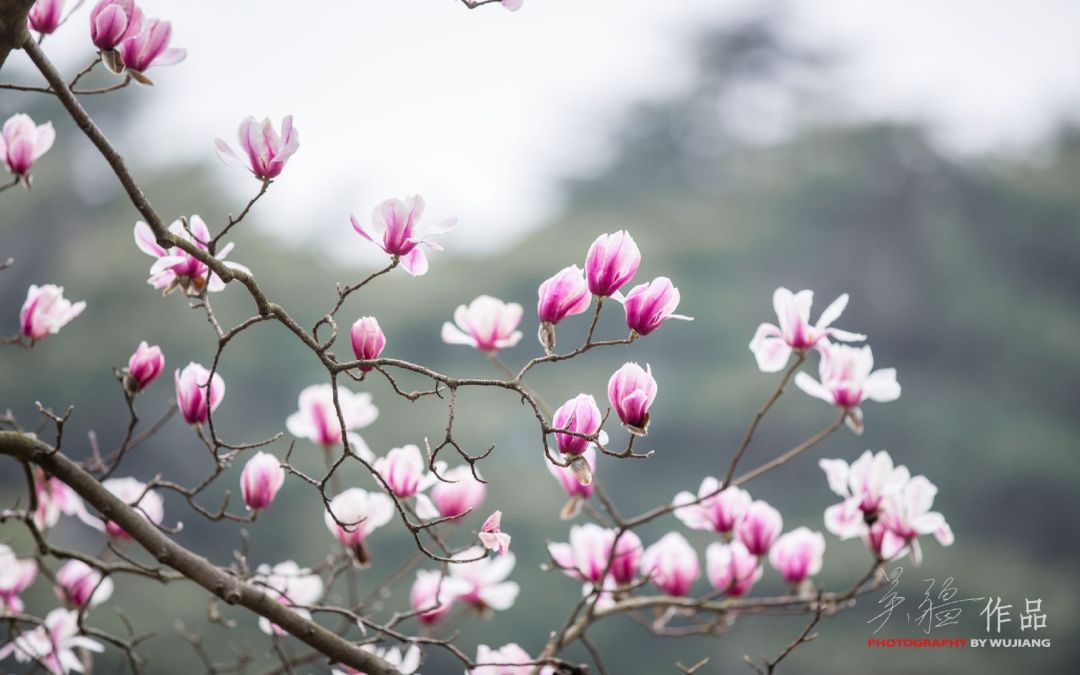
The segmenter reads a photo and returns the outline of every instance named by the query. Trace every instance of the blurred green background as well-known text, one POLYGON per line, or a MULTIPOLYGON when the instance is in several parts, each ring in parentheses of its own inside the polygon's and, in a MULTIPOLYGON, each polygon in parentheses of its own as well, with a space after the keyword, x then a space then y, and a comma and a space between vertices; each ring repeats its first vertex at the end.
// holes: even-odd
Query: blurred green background
MULTIPOLYGON (((525 305, 524 341, 502 356, 513 368, 539 353, 533 309, 538 283, 565 265, 581 263, 597 234, 625 227, 644 251, 639 280, 667 274, 677 283, 690 324, 672 323, 626 350, 596 351, 568 366, 537 369, 531 383, 551 402, 583 391, 604 399, 607 376, 627 359, 650 363, 661 386, 646 447, 657 451, 648 463, 601 458, 597 475, 626 514, 645 509, 722 472, 752 413, 775 385, 776 377, 759 373, 746 346, 758 322, 772 320, 771 293, 778 285, 816 290, 815 314, 842 291, 853 298, 838 326, 868 333, 879 367, 896 366, 904 394, 898 402, 865 406, 867 432, 860 439, 845 431, 748 489, 783 510, 786 530, 801 525, 823 530, 822 511, 836 501, 816 464, 821 456, 854 460, 865 448, 882 449, 941 488, 936 503, 957 534, 951 549, 926 541, 924 566, 905 571, 904 604, 879 636, 921 636, 914 622, 926 579, 953 577, 962 597, 1000 596, 1014 607, 1013 629, 1027 599, 1042 598, 1051 649, 868 651, 879 593, 821 624, 819 639, 797 651, 782 672, 1078 672, 1080 651, 1069 638, 1077 629, 1078 433, 1080 230, 1080 133, 1062 128, 1052 148, 1034 159, 950 158, 938 152, 920 127, 820 123, 767 146, 742 139, 703 114, 746 83, 774 83, 791 68, 825 68, 814 56, 788 48, 764 21, 702 38, 697 85, 686 95, 632 111, 620 136, 618 156, 602 175, 567 180, 564 213, 508 250, 480 258, 454 248, 452 237, 424 279, 392 274, 347 302, 342 319, 375 314, 389 337, 386 355, 417 361, 455 375, 492 375, 482 355, 440 342, 439 328, 457 306, 484 292, 525 305)), ((150 262, 131 242, 135 213, 77 131, 48 99, 27 97, 3 102, 56 124, 59 141, 36 169, 32 192, 10 191, 0 198, 1 255, 17 262, 0 276, 0 313, 10 334, 29 283, 62 283, 70 298, 88 301, 86 314, 30 351, 8 348, 0 356, 0 403, 32 427, 35 400, 57 409, 75 405, 64 450, 77 458, 88 457, 87 431, 94 430, 106 449, 119 440, 126 415, 111 368, 122 365, 141 338, 163 347, 167 372, 138 403, 150 419, 172 398, 171 371, 191 360, 208 362, 215 341, 203 315, 177 294, 164 299, 144 282, 150 262), (98 190, 70 190, 74 171, 103 173, 98 190)), ((461 626, 462 648, 515 641, 536 654, 581 591, 562 575, 541 573, 545 540, 565 540, 569 526, 555 517, 565 497, 543 466, 530 411, 500 392, 462 391, 456 429, 472 451, 497 444, 482 470, 491 481, 484 513, 499 507, 514 543, 521 594, 513 610, 461 626)), ((215 419, 226 439, 249 440, 281 431, 302 387, 322 381, 316 360, 286 331, 271 323, 251 329, 227 349, 220 371, 229 388, 215 419)), ((799 632, 804 620, 747 618, 718 639, 663 640, 622 616, 590 631, 613 673, 666 673, 709 656, 702 673, 747 672, 742 656, 773 656, 799 632)), ((203 631, 213 659, 226 662, 234 645, 250 643, 263 667, 273 664, 252 616, 225 608, 236 629, 206 628, 207 593, 191 585, 121 579, 114 597, 139 629, 158 632, 145 648, 151 673, 199 673, 198 656, 174 631, 175 621, 203 631)), ((335 281, 353 282, 375 267, 287 246, 259 229, 259 208, 235 233, 233 259, 249 264, 267 293, 308 327, 333 303, 335 281)), ((250 528, 252 562, 318 564, 333 547, 316 494, 292 480, 267 515, 250 528)), ((141 177, 154 206, 168 219, 198 212, 214 227, 241 206, 226 198, 204 166, 177 166, 141 177)), ((408 403, 375 377, 361 387, 374 395, 381 417, 362 434, 376 453, 442 434, 446 411, 439 401, 408 403)), ((205 451, 186 427, 176 420, 129 458, 119 473, 146 480, 159 473, 190 485, 209 469, 205 451)), ((792 388, 765 421, 745 462, 747 467, 781 452, 831 421, 833 410, 792 388)), ((167 494, 167 523, 184 522, 179 541, 226 565, 241 542, 239 526, 205 523, 167 494)), ((413 555, 412 539, 392 523, 371 537, 375 565, 361 575, 361 585, 373 586, 413 555)), ((860 544, 829 537, 823 584, 845 589, 869 562, 860 544)), ((106 133, 121 133, 138 92, 87 102, 106 133)), ((50 534, 56 542, 96 553, 102 545, 97 534, 69 518, 50 534)), ((932 637, 987 637, 981 603, 972 603, 955 626, 934 630, 932 637)), ((237 321, 253 312, 245 293, 231 287, 214 299, 223 320, 237 321)), ((642 531, 646 544, 677 528, 703 552, 710 537, 690 532, 669 516, 642 531)), ((0 474, 0 505, 22 498, 21 471, 9 461, 0 474)), ((56 601, 41 579, 25 596, 30 610, 44 614, 56 601)), ((429 652, 426 673, 460 672, 458 664, 438 649, 429 652)), ((0 538, 25 554, 31 545, 18 525, 0 527, 0 538)), ((573 345, 585 332, 583 316, 559 328, 560 345, 573 345)), ((321 465, 320 452, 300 442, 296 461, 314 471, 321 465)), ((91 623, 119 631, 119 618, 106 606, 92 612, 91 623)), ((601 336, 622 336, 621 313, 612 310, 600 324, 601 336)), ((411 575, 387 602, 388 609, 405 609, 411 575)), ((239 465, 203 503, 213 506, 224 488, 235 490, 239 465)), ((113 651, 99 660, 96 672, 119 672, 122 662, 113 651)), ((774 572, 754 592, 781 592, 774 572)), ((462 541, 481 524, 479 514, 456 535, 462 541)), ((353 472, 348 482, 373 488, 372 479, 353 472)), ((589 660, 577 646, 568 657, 589 660)))

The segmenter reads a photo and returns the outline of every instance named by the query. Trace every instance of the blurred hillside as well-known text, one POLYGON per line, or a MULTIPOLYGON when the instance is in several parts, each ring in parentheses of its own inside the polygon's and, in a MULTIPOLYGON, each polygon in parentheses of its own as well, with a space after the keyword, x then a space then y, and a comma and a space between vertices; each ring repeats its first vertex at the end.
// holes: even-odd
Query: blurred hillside
MULTIPOLYGON (((965 596, 1000 596, 1020 608, 1026 598, 1043 598, 1053 649, 883 654, 866 651, 876 597, 822 626, 820 638, 791 657, 791 673, 867 672, 1069 672, 1080 668, 1080 650, 1064 640, 1077 629, 1078 481, 1080 362, 1074 351, 1080 324, 1075 295, 1080 285, 1080 134, 1064 129, 1053 151, 1032 159, 977 158, 960 161, 939 155, 920 128, 806 125, 786 140, 765 144, 748 141, 714 112, 751 82, 786 88, 793 71, 818 68, 815 57, 792 52, 761 24, 704 40, 700 86, 683 98, 637 110, 628 119, 619 156, 603 175, 567 183, 570 198, 564 216, 498 256, 473 259, 455 252, 452 236, 425 278, 394 273, 345 305, 343 319, 374 313, 390 337, 386 353, 457 374, 491 374, 484 357, 440 342, 438 329, 458 305, 484 292, 526 305, 525 340, 503 357, 513 367, 538 354, 533 308, 538 283, 565 265, 582 262, 589 243, 601 232, 628 228, 645 254, 639 279, 671 276, 694 323, 669 325, 623 352, 592 352, 571 367, 536 369, 534 386, 556 403, 583 390, 603 398, 608 374, 627 359, 650 363, 661 385, 647 446, 657 451, 650 463, 602 461, 598 476, 627 514, 644 509, 721 472, 750 416, 776 382, 758 372, 746 346, 758 322, 771 320, 771 292, 778 285, 816 290, 815 314, 837 295, 849 291, 853 299, 838 326, 868 333, 879 366, 897 366, 904 393, 897 403, 866 405, 866 435, 838 434, 804 457, 750 485, 750 492, 781 507, 786 527, 822 527, 821 512, 835 501, 816 462, 820 457, 854 458, 866 448, 884 449, 941 488, 935 507, 946 515, 958 537, 950 550, 928 542, 925 565, 908 577, 909 612, 922 599, 923 578, 952 576, 965 596)), ((17 264, 0 275, 0 316, 11 333, 28 283, 55 282, 90 306, 64 333, 26 352, 10 349, 1 354, 0 405, 31 421, 35 399, 59 409, 76 405, 64 447, 77 457, 89 452, 85 433, 93 428, 105 447, 118 440, 126 417, 112 372, 143 338, 163 346, 169 371, 192 360, 207 362, 215 342, 203 316, 176 295, 164 299, 144 282, 151 262, 131 242, 135 214, 88 145, 50 100, 4 97, 3 110, 16 106, 57 125, 57 146, 41 161, 32 192, 11 191, 0 197, 0 257, 13 256, 17 264)), ((516 641, 535 653, 580 591, 567 578, 539 573, 545 539, 564 540, 568 527, 554 519, 564 496, 544 469, 528 409, 494 392, 462 392, 456 425, 472 449, 498 445, 482 470, 492 482, 486 507, 501 508, 514 543, 523 591, 513 611, 463 627, 465 647, 516 641)), ((226 439, 251 440, 281 431, 302 387, 320 381, 318 365, 285 330, 263 324, 227 348, 221 371, 229 390, 215 420, 226 439)), ((594 639, 617 673, 674 673, 672 662, 714 657, 703 673, 743 672, 742 654, 774 655, 797 634, 802 623, 745 621, 724 640, 659 641, 624 618, 596 628, 594 639)), ((232 258, 250 265, 268 294, 309 327, 334 301, 334 282, 355 281, 373 269, 368 263, 342 266, 313 251, 285 249, 259 231, 259 208, 235 233, 232 258)), ((207 603, 202 593, 133 581, 121 585, 124 610, 143 628, 157 630, 149 669, 155 673, 187 673, 198 667, 195 655, 172 631, 173 617, 198 627, 207 603)), ((331 544, 315 495, 292 484, 263 520, 251 527, 253 561, 318 563, 331 544)), ((178 167, 143 179, 152 202, 167 219, 199 212, 213 227, 243 205, 228 204, 204 167, 178 167)), ((363 436, 376 452, 441 434, 446 412, 438 402, 407 403, 376 378, 364 385, 374 396, 382 416, 363 436)), ((158 472, 188 484, 201 478, 208 461, 188 429, 175 420, 120 471, 146 480, 158 472)), ((745 465, 776 455, 831 421, 831 409, 792 389, 763 424, 745 465)), ((239 545, 238 528, 202 524, 169 495, 166 521, 185 521, 180 540, 224 564, 239 545)), ((823 581, 842 588, 864 571, 861 545, 830 538, 823 581)), ((379 580, 413 552, 408 538, 389 525, 371 538, 376 564, 366 578, 379 580)), ((107 132, 122 134, 127 106, 142 93, 130 90, 89 104, 107 132)), ((223 321, 243 319, 254 311, 240 288, 213 298, 223 321)), ((238 629, 209 636, 223 658, 226 641, 251 640, 261 654, 269 645, 246 617, 238 629)), ((149 420, 172 396, 171 378, 163 377, 139 403, 149 420)), ((945 637, 983 637, 983 621, 974 605, 945 637)), ((0 476, 0 500, 6 505, 22 493, 20 473, 7 466, 0 476)), ((95 536, 68 522, 54 534, 71 546, 97 546, 95 536)), ((581 316, 560 329, 560 346, 574 345, 585 331, 581 316)), ((611 310, 598 329, 604 336, 622 336, 621 316, 611 310)), ((43 611, 55 601, 39 582, 27 604, 43 611)), ((428 673, 459 672, 452 662, 433 652, 428 673)), ((26 551, 23 532, 6 526, 0 536, 26 551)), ((670 517, 645 534, 648 541, 679 525, 670 517)), ((913 635, 919 628, 892 622, 889 637, 913 635)), ((92 619, 114 627, 119 621, 103 608, 92 619)), ((310 448, 311 468, 322 459, 310 448)))

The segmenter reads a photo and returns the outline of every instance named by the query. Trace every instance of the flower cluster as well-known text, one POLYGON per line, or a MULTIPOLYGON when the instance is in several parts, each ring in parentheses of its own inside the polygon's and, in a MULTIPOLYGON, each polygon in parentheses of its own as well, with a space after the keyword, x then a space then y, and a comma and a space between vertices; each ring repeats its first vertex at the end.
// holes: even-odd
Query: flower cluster
POLYGON ((138 81, 145 84, 153 84, 144 74, 150 67, 173 65, 186 58, 186 50, 170 47, 172 27, 170 22, 154 18, 146 19, 134 0, 100 0, 90 12, 91 41, 101 52, 102 61, 108 69, 115 73, 127 72, 138 81))

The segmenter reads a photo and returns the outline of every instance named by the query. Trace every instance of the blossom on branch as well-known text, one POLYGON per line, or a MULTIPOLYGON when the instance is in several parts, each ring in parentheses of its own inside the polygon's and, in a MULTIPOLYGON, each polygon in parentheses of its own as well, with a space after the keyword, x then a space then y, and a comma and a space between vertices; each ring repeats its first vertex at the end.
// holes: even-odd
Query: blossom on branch
POLYGON ((747 548, 750 553, 759 557, 763 556, 767 553, 782 530, 783 522, 781 514, 765 501, 757 500, 748 506, 743 516, 736 525, 735 531, 738 538, 747 548))
POLYGON ((615 294, 619 289, 633 278, 641 263, 641 254, 633 238, 624 229, 613 233, 600 235, 589 248, 586 259, 585 271, 590 292, 595 296, 606 297, 615 294))
POLYGON ((764 323, 760 324, 749 346, 755 357, 760 370, 764 372, 777 372, 785 367, 793 350, 802 351, 828 345, 828 337, 843 341, 864 341, 867 336, 830 327, 832 323, 839 317, 848 303, 848 294, 842 294, 823 311, 816 324, 810 324, 809 315, 814 292, 807 290, 794 293, 782 286, 774 291, 773 302, 779 325, 764 323))
MULTIPOLYGON (((510 609, 521 589, 516 582, 506 580, 517 562, 513 553, 494 558, 484 557, 471 562, 455 563, 450 565, 450 577, 462 583, 462 592, 458 594, 457 599, 470 605, 483 612, 491 610, 499 611, 510 609)), ((471 560, 482 556, 486 550, 479 546, 473 546, 453 556, 457 560, 471 560)))
MULTIPOLYGON (((225 282, 205 264, 177 246, 167 250, 157 243, 157 239, 148 224, 139 220, 134 227, 134 238, 139 249, 156 259, 150 269, 150 277, 147 283, 167 295, 177 288, 183 289, 189 296, 200 296, 204 291, 219 292, 225 289, 225 282)), ((211 235, 204 221, 197 215, 193 215, 186 223, 183 219, 172 222, 168 231, 207 253, 211 235)), ((229 243, 216 252, 215 257, 227 267, 241 272, 250 273, 249 269, 241 264, 223 261, 234 246, 229 243)))
POLYGON ((410 603, 413 611, 417 612, 417 618, 420 623, 426 625, 431 625, 438 622, 449 613, 455 600, 459 595, 469 592, 473 586, 463 580, 443 575, 441 571, 427 570, 418 570, 417 576, 410 593, 410 603))
POLYGON ((283 484, 285 476, 285 472, 277 458, 271 454, 259 451, 245 465, 241 474, 241 488, 242 496, 246 506, 251 510, 258 511, 268 508, 283 484))
MULTIPOLYGON (((112 50, 125 40, 135 36, 142 30, 143 16, 141 9, 136 6, 134 0, 100 0, 91 11, 90 16, 91 39, 94 45, 104 53, 112 50)), ((111 67, 109 61, 105 60, 106 65, 111 67)))
POLYGON ((485 500, 487 489, 485 484, 476 479, 469 466, 458 466, 441 473, 442 479, 436 481, 431 491, 431 499, 440 516, 447 518, 457 518, 479 507, 485 500))
POLYGON ((87 305, 84 301, 74 303, 63 297, 64 287, 49 284, 41 286, 31 285, 28 290, 27 296, 20 310, 20 334, 32 341, 39 340, 49 335, 58 333, 62 327, 81 314, 87 305))
POLYGON ((454 323, 447 322, 443 324, 441 335, 443 341, 449 344, 459 344, 471 346, 483 352, 496 352, 502 349, 516 346, 523 334, 517 329, 522 319, 523 309, 521 305, 516 303, 506 303, 489 295, 480 295, 467 306, 461 304, 454 312, 454 323))
POLYGON ((697 495, 687 491, 678 493, 672 503, 677 507, 674 513, 687 527, 696 530, 710 530, 720 534, 730 533, 742 518, 752 501, 750 494, 735 485, 720 491, 720 483, 716 478, 706 477, 702 482, 697 495))
POLYGON ((151 67, 172 65, 183 61, 187 54, 185 49, 169 47, 172 29, 170 22, 157 19, 150 19, 139 33, 126 39, 119 44, 118 49, 123 66, 131 76, 142 84, 153 84, 144 74, 151 67))
POLYGON ((37 0, 30 9, 27 16, 29 27, 42 35, 51 34, 58 28, 61 22, 65 0, 37 0))
POLYGON ((538 339, 547 352, 551 353, 555 345, 555 326, 567 317, 585 312, 591 304, 591 296, 582 270, 576 264, 563 269, 542 283, 538 289, 538 297, 537 312, 540 323, 538 339))
POLYGON ((625 311, 627 327, 637 335, 644 336, 653 332, 669 319, 692 321, 692 317, 674 314, 680 301, 680 294, 678 290, 667 277, 658 277, 652 281, 634 287, 621 301, 625 311))
MULTIPOLYGON (((164 517, 164 502, 160 494, 135 478, 127 477, 125 478, 111 478, 103 481, 102 486, 123 502, 135 508, 137 513, 155 525, 159 525, 164 517)), ((92 516, 79 514, 82 519, 90 525, 105 532, 112 538, 122 540, 130 540, 131 536, 117 524, 110 520, 103 523, 92 516)))
POLYGON ((113 591, 114 585, 112 579, 103 576, 100 571, 80 560, 70 559, 57 572, 55 578, 55 591, 59 599, 71 608, 95 607, 108 600, 113 591))
POLYGON ((0 661, 13 654, 17 662, 33 662, 41 665, 52 675, 63 675, 70 671, 83 672, 82 662, 76 652, 77 649, 103 653, 104 647, 100 643, 87 637, 80 635, 78 613, 64 608, 58 608, 51 611, 45 618, 43 624, 29 631, 24 632, 0 650, 0 661))
POLYGON ((246 157, 242 159, 223 138, 216 139, 215 145, 218 156, 226 165, 247 167, 257 179, 266 181, 277 177, 284 168, 288 160, 299 148, 299 133, 293 126, 292 115, 283 117, 280 136, 270 119, 266 118, 260 123, 252 116, 245 117, 240 124, 237 134, 239 147, 246 157))
POLYGON ((389 522, 395 512, 392 500, 383 493, 368 492, 360 488, 349 488, 332 499, 324 516, 326 526, 342 545, 351 551, 357 563, 362 566, 367 565, 370 561, 370 555, 365 545, 365 540, 373 531, 389 522))
POLYGON ((652 375, 651 368, 647 363, 646 369, 642 369, 637 363, 630 362, 625 364, 614 373, 609 380, 608 391, 609 401, 623 424, 633 435, 646 436, 649 423, 649 409, 654 401, 657 393, 657 384, 652 375))
MULTIPOLYGON (((328 383, 308 386, 299 394, 298 409, 286 419, 286 427, 291 434, 300 438, 306 438, 327 450, 342 443, 342 421, 338 417, 334 402, 334 387, 328 383)), ((364 461, 374 462, 374 455, 360 436, 349 432, 369 426, 378 416, 378 408, 372 404, 372 396, 367 392, 354 393, 343 387, 337 386, 337 398, 350 446, 364 461)))
POLYGON ((80 497, 68 486, 60 480, 54 477, 47 477, 42 469, 34 469, 34 479, 37 507, 33 516, 34 525, 41 531, 54 526, 58 522, 61 515, 78 516, 85 513, 85 507, 80 497))
POLYGON ((210 414, 220 405, 225 393, 225 384, 219 373, 214 373, 212 379, 209 371, 198 363, 190 362, 183 370, 177 369, 174 373, 175 388, 177 404, 182 415, 187 423, 195 425, 207 422, 210 414))
MULTIPOLYGON (((386 337, 375 317, 365 316, 357 320, 351 327, 350 335, 353 352, 357 360, 369 360, 378 358, 386 345, 386 337)), ((360 371, 366 373, 372 370, 374 366, 361 366, 360 371)))
MULTIPOLYGON (((317 603, 323 595, 324 585, 320 576, 309 569, 301 567, 293 561, 285 561, 271 567, 265 564, 259 566, 250 582, 254 586, 268 595, 276 601, 289 607, 304 618, 310 619, 311 613, 302 606, 317 603)), ((288 633, 262 616, 259 620, 259 627, 265 634, 282 636, 288 633)))
POLYGON ((32 559, 18 559, 12 549, 5 544, 0 543, 0 617, 10 614, 19 614, 23 612, 24 605, 20 596, 33 582, 37 576, 38 568, 37 562, 32 559))
POLYGON ((641 571, 655 586, 668 595, 683 597, 688 595, 693 583, 700 575, 700 566, 696 552, 683 536, 677 532, 671 532, 644 550, 641 560, 641 571))
POLYGON ((910 479, 901 491, 886 496, 881 516, 883 525, 891 532, 904 541, 909 548, 912 561, 917 565, 921 563, 922 555, 918 539, 919 535, 932 534, 942 546, 950 546, 954 540, 953 532, 942 514, 931 510, 938 488, 924 476, 919 475, 910 479))
POLYGON ((731 597, 743 597, 763 575, 763 568, 758 557, 752 554, 741 541, 735 540, 729 543, 713 542, 706 550, 706 567, 707 577, 715 589, 731 597))
POLYGON ((865 400, 887 402, 899 399, 902 389, 897 381, 895 367, 873 371, 873 356, 870 346, 855 347, 831 344, 823 348, 819 369, 820 382, 802 372, 797 373, 794 380, 795 384, 806 393, 847 411, 845 422, 857 435, 863 432, 863 418, 860 404, 865 400))
POLYGON ((806 579, 819 573, 822 567, 825 544, 824 536, 819 532, 814 532, 804 527, 799 527, 780 536, 770 550, 769 559, 772 565, 788 583, 797 585, 806 579))
MULTIPOLYGON (((384 648, 369 643, 361 645, 361 649, 369 652, 382 659, 392 666, 402 675, 412 675, 418 673, 422 655, 419 646, 411 643, 406 650, 402 651, 397 647, 384 648)), ((340 664, 331 669, 331 675, 364 675, 364 672, 340 664)))
POLYGON ((355 231, 366 239, 372 242, 393 258, 400 259, 403 269, 413 276, 423 276, 428 270, 428 262, 421 245, 437 250, 442 250, 441 246, 427 238, 452 231, 456 224, 456 218, 450 218, 423 232, 418 230, 417 225, 425 210, 425 202, 418 194, 403 200, 387 199, 373 210, 370 224, 366 224, 354 215, 350 215, 350 221, 355 231))
POLYGON ((142 390, 155 380, 163 370, 165 362, 160 346, 150 346, 145 340, 140 342, 135 351, 129 359, 127 367, 124 372, 124 383, 127 390, 133 393, 142 390))
MULTIPOLYGON (((579 512, 584 502, 593 494, 595 487, 592 481, 582 484, 572 466, 560 466, 545 458, 544 462, 550 473, 554 476, 568 496, 569 500, 560 512, 560 519, 569 520, 575 517, 579 512)), ((595 476, 597 455, 595 444, 591 444, 579 457, 587 464, 590 476, 595 476)))
MULTIPOLYGON (((477 655, 475 661, 476 667, 469 671, 469 675, 531 675, 535 668, 534 661, 525 650, 515 643, 509 643, 497 649, 491 649, 486 645, 480 644, 477 648, 477 655)), ((550 666, 543 666, 538 670, 538 675, 554 675, 555 669, 550 666)))
POLYGON ((572 455, 579 455, 585 452, 591 442, 589 437, 595 436, 599 430, 602 422, 602 417, 593 395, 582 393, 566 402, 556 410, 552 418, 552 428, 557 430, 574 432, 581 435, 573 435, 556 431, 555 436, 560 452, 572 455))
POLYGON ((830 489, 845 500, 826 509, 824 517, 826 528, 843 540, 867 534, 868 525, 877 519, 885 498, 902 490, 911 477, 905 466, 894 466, 891 456, 885 451, 874 453, 867 449, 851 466, 839 459, 821 459, 818 464, 826 474, 830 489))
POLYGON ((51 148, 55 139, 55 131, 50 121, 37 126, 27 114, 18 113, 6 120, 0 133, 0 155, 10 172, 19 177, 25 186, 30 187, 30 172, 33 164, 51 148))
POLYGON ((486 519, 482 526, 478 536, 482 544, 486 549, 497 552, 501 555, 506 555, 509 550, 511 536, 501 530, 501 523, 502 511, 496 510, 486 519))

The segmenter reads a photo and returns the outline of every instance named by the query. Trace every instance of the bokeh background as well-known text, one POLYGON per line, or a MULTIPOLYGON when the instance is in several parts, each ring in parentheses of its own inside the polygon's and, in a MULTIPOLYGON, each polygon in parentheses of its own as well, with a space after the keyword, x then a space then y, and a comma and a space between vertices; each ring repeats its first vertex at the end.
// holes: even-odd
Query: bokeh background
MULTIPOLYGON (((168 219, 195 213, 219 224, 258 188, 248 175, 218 165, 210 144, 248 114, 295 115, 302 149, 232 240, 267 292, 308 326, 333 302, 335 281, 354 281, 382 264, 346 222, 387 196, 425 195, 432 220, 456 214, 462 223, 423 279, 394 273, 345 305, 344 317, 376 314, 390 338, 387 353, 460 375, 491 373, 482 355, 440 343, 439 327, 457 305, 485 292, 526 306, 525 340, 503 356, 514 367, 539 353, 531 310, 539 281, 583 256, 596 234, 626 227, 645 253, 640 277, 672 276, 695 323, 670 325, 625 351, 593 352, 569 367, 537 369, 533 384, 553 402, 586 390, 601 398, 610 372, 627 359, 651 363, 661 387, 648 444, 657 454, 648 464, 601 459, 598 476, 626 513, 647 509, 723 470, 745 425, 776 380, 758 372, 746 346, 758 322, 770 320, 773 288, 814 288, 819 308, 843 291, 853 296, 840 326, 868 333, 880 366, 897 366, 904 396, 896 403, 867 405, 865 436, 842 433, 749 488, 782 509, 786 527, 822 528, 822 510, 835 502, 816 463, 822 456, 852 460, 866 448, 884 449, 941 488, 935 504, 957 533, 951 549, 928 541, 924 566, 907 570, 903 605, 880 636, 922 636, 914 620, 926 580, 953 577, 963 597, 1000 596, 1015 612, 1005 633, 1015 637, 1026 599, 1042 598, 1052 648, 872 651, 866 648, 878 595, 821 624, 820 637, 791 657, 790 672, 1077 672, 1078 466, 1080 193, 1076 6, 1068 2, 948 3, 566 2, 531 0, 515 15, 494 7, 470 13, 448 0, 327 4, 317 9, 254 1, 145 4, 149 13, 171 18, 189 61, 157 72, 155 88, 134 87, 85 103, 132 163, 155 207, 168 219)), ((90 429, 107 448, 123 433, 125 406, 111 373, 143 338, 163 346, 168 371, 212 354, 213 335, 201 314, 145 285, 149 262, 130 239, 136 214, 102 161, 51 99, 3 91, 0 113, 24 112, 57 125, 57 146, 36 166, 33 191, 9 191, 0 198, 0 254, 17 262, 0 276, 2 332, 13 332, 27 284, 54 282, 90 305, 82 317, 32 350, 0 353, 0 406, 33 421, 33 402, 75 408, 64 449, 86 457, 90 429)), ((514 541, 521 594, 513 610, 461 626, 462 648, 515 641, 536 654, 581 591, 568 578, 541 572, 545 540, 565 540, 569 525, 556 520, 564 495, 543 467, 529 410, 495 391, 460 395, 458 431, 471 448, 497 447, 482 469, 491 482, 485 510, 501 508, 514 541)), ((321 381, 318 365, 284 330, 264 324, 230 346, 221 369, 229 391, 215 419, 225 438, 248 440, 281 431, 301 388, 321 381)), ((774 655, 801 630, 802 620, 745 619, 719 639, 663 640, 618 617, 590 633, 615 673, 663 673, 710 656, 703 673, 747 672, 741 657, 774 655)), ((123 579, 115 597, 138 628, 158 633, 146 649, 151 673, 199 673, 199 661, 174 626, 204 627, 208 596, 194 587, 123 579)), ((250 528, 252 561, 318 564, 332 548, 316 495, 291 481, 266 517, 250 528)), ((382 414, 363 435, 375 452, 441 435, 446 413, 438 402, 407 403, 377 379, 366 384, 382 414)), ((176 419, 127 461, 121 474, 196 482, 208 468, 204 449, 176 419)), ((831 420, 831 409, 793 389, 770 414, 749 453, 747 466, 788 448, 831 420)), ((203 523, 168 494, 167 521, 185 523, 178 540, 224 565, 240 543, 239 527, 203 523)), ((267 667, 269 644, 249 615, 225 609, 238 626, 204 631, 216 661, 247 642, 267 667)), ((389 525, 371 538, 375 563, 361 581, 371 587, 414 555, 411 538, 389 525)), ((868 563, 860 544, 829 538, 823 584, 844 589, 868 563)), ((44 46, 70 72, 90 59, 84 10, 44 46)), ((987 637, 981 603, 971 603, 956 626, 933 630, 932 637, 987 637)), ((67 521, 51 534, 64 545, 98 551, 97 534, 67 521)), ((702 552, 710 539, 667 517, 642 532, 647 542, 680 528, 702 552)), ((169 404, 172 385, 165 376, 138 403, 148 419, 169 404)), ((231 288, 215 300, 225 318, 243 319, 251 309, 245 294, 231 288)), ((0 504, 22 496, 21 473, 13 464, 0 471, 0 504)), ((44 614, 56 601, 41 581, 26 596, 29 608, 44 614)), ((460 665, 433 649, 423 672, 459 673, 460 665)), ((0 80, 33 81, 23 56, 15 54, 0 80)), ((31 548, 24 532, 9 524, 0 538, 24 553, 31 548)), ((297 461, 315 471, 321 453, 301 443, 297 461)), ((582 318, 559 330, 563 346, 585 332, 582 318)), ((121 620, 105 606, 90 621, 117 630, 121 620)), ((615 311, 598 329, 606 336, 623 334, 615 311)), ((122 668, 114 653, 99 660, 98 673, 122 668)), ((236 485, 239 466, 207 500, 236 485)), ((387 604, 405 608, 408 581, 387 604)), ((767 573, 760 592, 781 590, 767 573)), ((372 480, 356 473, 348 481, 371 488, 372 480)))

